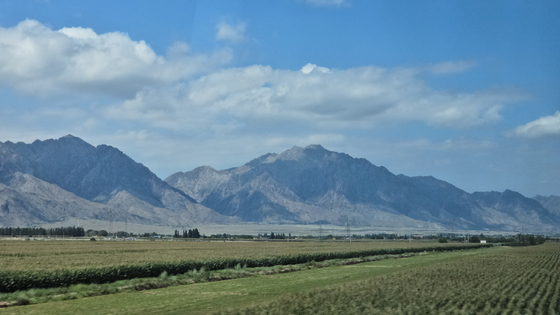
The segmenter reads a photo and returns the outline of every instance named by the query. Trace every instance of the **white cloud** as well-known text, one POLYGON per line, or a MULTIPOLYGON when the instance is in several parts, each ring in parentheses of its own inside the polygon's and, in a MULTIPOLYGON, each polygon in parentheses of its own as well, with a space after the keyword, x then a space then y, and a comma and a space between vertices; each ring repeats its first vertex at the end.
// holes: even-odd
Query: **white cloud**
POLYGON ((305 74, 308 74, 312 72, 313 71, 318 71, 322 73, 327 73, 331 71, 328 68, 320 67, 314 64, 309 63, 302 67, 301 72, 305 74))
MULTIPOLYGON (((364 128, 388 124, 416 121, 439 127, 465 128, 494 123, 501 119, 500 110, 508 103, 523 98, 519 94, 496 91, 461 93, 433 89, 422 77, 423 73, 446 74, 465 71, 475 65, 471 62, 455 61, 421 67, 396 68, 390 69, 372 66, 347 69, 330 69, 310 63, 303 66, 300 71, 274 69, 269 66, 256 65, 240 68, 215 69, 232 59, 230 51, 219 51, 212 55, 191 55, 189 46, 182 42, 173 43, 165 56, 158 55, 143 41, 133 41, 125 34, 116 32, 99 34, 88 28, 64 28, 56 32, 36 21, 26 20, 12 28, 0 28, 0 84, 7 85, 21 93, 45 96, 71 93, 116 96, 126 99, 104 107, 103 114, 111 119, 123 121, 138 121, 154 127, 172 130, 189 130, 199 133, 229 132, 256 124, 275 124, 288 122, 325 129, 364 128)), ((238 40, 244 36, 245 24, 241 22, 234 27, 222 22, 218 27, 218 37, 224 40, 238 40)))
POLYGON ((78 27, 66 28, 55 31, 34 20, 26 20, 11 28, 0 28, 0 84, 11 86, 20 93, 46 96, 54 94, 76 93, 83 92, 130 97, 146 86, 169 83, 196 74, 204 73, 228 62, 232 55, 227 51, 221 51, 209 56, 199 55, 188 55, 188 45, 179 43, 171 47, 167 58, 156 54, 146 42, 131 40, 127 34, 117 32, 98 34, 91 29, 78 27))
POLYGON ((524 125, 518 127, 514 129, 513 134, 519 137, 528 138, 538 138, 550 136, 560 136, 560 111, 556 111, 555 115, 546 116, 530 122, 524 125))
POLYGON ((273 69, 268 66, 254 66, 224 69, 209 74, 198 79, 178 84, 172 87, 144 89, 133 99, 111 107, 106 112, 111 118, 141 120, 159 127, 167 127, 171 129, 205 128, 206 124, 216 123, 220 116, 220 123, 233 122, 238 126, 249 124, 269 122, 283 122, 300 123, 322 128, 370 128, 378 125, 416 121, 439 127, 465 128, 494 123, 501 119, 500 110, 508 103, 522 99, 523 95, 509 91, 483 91, 472 93, 457 93, 431 88, 419 75, 423 72, 416 68, 402 68, 388 69, 371 66, 343 70, 322 68, 308 63, 299 71, 273 69))
POLYGON ((238 42, 244 39, 246 30, 246 23, 240 22, 234 26, 222 21, 216 25, 217 32, 216 35, 216 40, 221 40, 225 41, 238 42))

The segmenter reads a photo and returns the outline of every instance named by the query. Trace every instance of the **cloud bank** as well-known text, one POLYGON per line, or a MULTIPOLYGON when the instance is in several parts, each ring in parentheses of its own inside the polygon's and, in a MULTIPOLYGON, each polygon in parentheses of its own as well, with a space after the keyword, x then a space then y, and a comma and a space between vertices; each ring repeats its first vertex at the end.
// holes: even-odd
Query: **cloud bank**
MULTIPOLYGON (((304 124, 326 129, 367 128, 405 122, 419 121, 431 126, 450 128, 468 128, 495 123, 501 119, 500 111, 506 104, 522 99, 524 95, 503 91, 482 91, 471 93, 461 93, 432 89, 423 78, 424 73, 433 73, 433 68, 399 68, 389 69, 372 66, 347 69, 333 69, 307 64, 300 71, 277 69, 266 66, 256 65, 240 68, 221 69, 194 80, 160 88, 149 88, 139 91, 134 98, 108 108, 105 114, 112 119, 140 120, 158 127, 174 129, 202 128, 215 122, 235 128, 248 124, 288 122, 304 124)), ((465 68, 461 61, 457 66, 447 62, 444 66, 434 66, 442 74, 441 68, 452 69, 465 68)))
POLYGON ((20 93, 44 96, 77 92, 112 95, 122 97, 134 96, 137 91, 145 87, 174 82, 180 79, 207 72, 225 64, 231 59, 230 51, 219 51, 211 55, 188 55, 188 45, 179 43, 173 46, 167 57, 159 56, 143 41, 135 41, 130 39, 127 34, 116 32, 97 34, 92 29, 77 27, 64 28, 55 31, 34 20, 26 20, 11 28, 0 28, 0 84, 8 85, 20 93))
POLYGON ((554 136, 560 136, 560 111, 556 111, 555 115, 546 116, 530 122, 524 125, 518 127, 513 131, 514 135, 524 138, 538 138, 554 136))
MULTIPOLYGON (((424 75, 444 75, 463 72, 474 66, 473 62, 453 61, 421 67, 387 68, 368 66, 346 69, 330 69, 309 63, 298 70, 276 69, 263 65, 255 65, 239 68, 223 68, 232 58, 231 52, 224 50, 208 55, 192 55, 187 43, 178 42, 169 47, 166 56, 157 55, 144 41, 133 41, 127 34, 115 32, 98 34, 91 29, 77 27, 65 28, 55 31, 34 20, 26 20, 11 28, 0 28, 0 84, 6 85, 23 94, 45 96, 64 94, 90 94, 117 97, 117 101, 99 106, 104 117, 120 121, 137 121, 149 126, 171 130, 193 130, 204 133, 229 132, 260 124, 299 124, 325 130, 352 128, 370 128, 390 124, 418 121, 431 126, 449 128, 468 128, 495 123, 501 119, 500 110, 509 103, 519 100, 523 96, 507 91, 481 91, 465 93, 434 89, 424 80, 424 75)), ((236 41, 243 39, 246 26, 242 23, 232 26, 224 22, 217 25, 217 40, 236 41)), ((534 129, 543 121, 522 128, 534 129)))

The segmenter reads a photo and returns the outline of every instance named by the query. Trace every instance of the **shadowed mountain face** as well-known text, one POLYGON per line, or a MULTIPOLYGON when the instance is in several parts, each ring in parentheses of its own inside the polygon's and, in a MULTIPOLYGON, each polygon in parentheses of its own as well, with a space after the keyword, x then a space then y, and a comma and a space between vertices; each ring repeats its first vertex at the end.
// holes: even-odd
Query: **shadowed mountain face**
POLYGON ((171 185, 194 197, 197 201, 224 215, 235 215, 247 221, 266 222, 328 222, 336 224, 344 224, 347 218, 354 225, 369 225, 418 227, 430 222, 434 225, 450 228, 489 228, 516 229, 520 220, 530 218, 535 226, 558 225, 560 221, 556 216, 552 215, 537 202, 518 194, 521 198, 512 198, 509 191, 497 194, 502 197, 499 203, 486 202, 478 195, 472 195, 446 182, 430 177, 409 177, 402 175, 394 175, 385 168, 376 166, 364 159, 353 158, 348 155, 329 151, 318 145, 313 145, 305 148, 295 147, 280 154, 266 154, 240 167, 227 170, 217 171, 209 167, 200 167, 190 172, 173 174, 165 180, 171 185))
MULTIPOLYGON (((209 220, 209 223, 226 222, 230 220, 199 204, 192 198, 181 191, 170 186, 161 180, 146 167, 134 161, 116 148, 104 145, 94 147, 78 138, 69 135, 56 140, 36 141, 30 144, 6 142, 0 144, 0 182, 10 186, 16 172, 29 175, 42 181, 56 185, 64 190, 84 199, 98 203, 107 204, 116 212, 130 212, 133 219, 138 222, 170 225, 188 222, 209 220), (137 211, 145 216, 136 216, 137 211), (159 218, 153 213, 159 213, 159 218), (168 218, 175 217, 174 221, 168 218)), ((114 215, 107 212, 105 220, 114 215)))

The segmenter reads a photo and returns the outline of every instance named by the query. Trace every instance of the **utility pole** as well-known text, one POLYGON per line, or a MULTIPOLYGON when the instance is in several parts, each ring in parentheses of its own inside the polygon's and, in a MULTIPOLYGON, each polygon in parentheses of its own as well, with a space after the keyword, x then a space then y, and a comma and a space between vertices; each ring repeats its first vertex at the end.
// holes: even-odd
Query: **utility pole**
POLYGON ((110 236, 113 232, 113 211, 114 210, 110 209, 110 221, 109 234, 109 238, 110 236))
POLYGON ((319 241, 323 240, 322 239, 322 233, 323 231, 321 223, 319 226, 319 241))
MULTIPOLYGON (((66 222, 68 220, 68 216, 67 211, 66 209, 65 212, 64 221, 62 222, 66 222)), ((64 226, 62 226, 63 240, 64 238, 64 226)))
POLYGON ((351 242, 351 236, 350 231, 349 220, 347 216, 346 224, 347 236, 349 240, 350 244, 351 242))

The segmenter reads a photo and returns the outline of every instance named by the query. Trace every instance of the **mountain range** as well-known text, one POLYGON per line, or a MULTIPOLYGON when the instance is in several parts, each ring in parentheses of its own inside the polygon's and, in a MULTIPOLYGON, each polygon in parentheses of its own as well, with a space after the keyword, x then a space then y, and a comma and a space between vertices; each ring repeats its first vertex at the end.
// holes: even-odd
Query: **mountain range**
POLYGON ((321 146, 295 147, 280 154, 268 153, 239 167, 219 171, 207 166, 198 167, 191 171, 175 173, 163 181, 142 164, 136 162, 116 148, 104 145, 95 147, 76 137, 70 135, 57 139, 24 143, 0 142, 0 226, 28 226, 56 222, 69 217, 88 219, 124 221, 149 225, 190 226, 209 224, 233 224, 246 222, 308 224, 327 224, 400 228, 465 229, 515 231, 550 231, 560 227, 560 196, 536 196, 530 199, 514 191, 469 193, 446 182, 430 176, 416 177, 395 174, 366 160, 327 150, 321 146))
POLYGON ((119 150, 110 146, 102 145, 95 147, 76 137, 69 135, 56 140, 36 141, 30 144, 6 142, 0 144, 0 225, 5 226, 23 225, 38 225, 48 222, 55 222, 70 217, 78 217, 82 219, 90 219, 124 221, 152 225, 189 225, 211 223, 235 223, 237 219, 221 215, 203 206, 181 191, 172 187, 160 179, 146 167, 134 161, 119 150))

